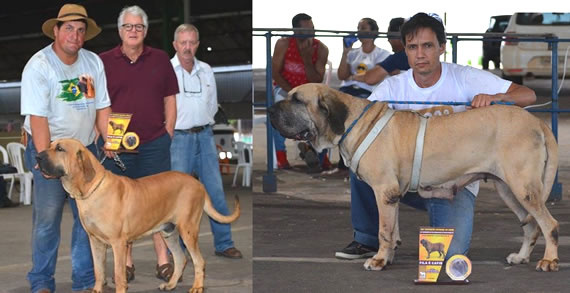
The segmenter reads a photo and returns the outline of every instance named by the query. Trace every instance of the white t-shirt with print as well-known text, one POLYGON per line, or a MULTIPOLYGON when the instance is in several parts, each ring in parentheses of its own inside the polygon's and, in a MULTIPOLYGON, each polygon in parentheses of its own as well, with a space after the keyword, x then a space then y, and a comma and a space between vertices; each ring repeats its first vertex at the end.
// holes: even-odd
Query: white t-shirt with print
MULTIPOLYGON (((388 51, 377 47, 375 47, 373 51, 369 53, 365 53, 361 47, 359 48, 355 48, 350 50, 347 55, 347 62, 350 68, 351 75, 359 74, 363 74, 367 71, 371 69, 377 64, 381 62, 385 59, 392 54, 388 51)), ((361 88, 372 92, 372 91, 376 85, 369 85, 364 82, 350 80, 348 81, 342 81, 341 87, 345 86, 356 85, 361 88)))
POLYGON ((96 54, 84 49, 79 49, 77 61, 71 65, 64 64, 55 53, 51 44, 32 56, 24 68, 21 85, 21 115, 25 115, 24 129, 32 135, 30 124, 30 115, 46 117, 48 121, 51 139, 72 138, 79 140, 85 146, 93 143, 95 136, 95 126, 96 110, 111 106, 107 88, 106 78, 102 61, 96 54))
MULTIPOLYGON (((445 102, 471 102, 475 95, 480 94, 488 94, 493 95, 499 93, 506 93, 512 82, 504 80, 493 74, 485 71, 466 66, 442 62, 442 71, 440 79, 433 86, 426 88, 420 88, 415 82, 413 76, 413 68, 404 73, 387 78, 378 86, 374 90, 368 99, 372 101, 386 101, 390 100, 399 101, 422 101, 445 102)), ((438 115, 445 115, 466 110, 466 106, 433 105, 405 104, 390 104, 390 107, 397 110, 415 110, 427 116, 438 115)), ((474 182, 466 187, 476 196, 479 189, 479 182, 474 182)))

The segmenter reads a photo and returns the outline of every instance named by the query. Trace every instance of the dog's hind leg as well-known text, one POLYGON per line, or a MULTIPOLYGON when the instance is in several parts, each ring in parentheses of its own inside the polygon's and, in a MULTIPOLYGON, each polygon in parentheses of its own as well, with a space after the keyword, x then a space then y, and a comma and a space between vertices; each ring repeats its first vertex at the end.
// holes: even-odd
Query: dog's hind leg
MULTIPOLYGON (((524 233, 524 237, 522 245, 518 253, 512 253, 507 256, 506 260, 509 265, 528 263, 530 255, 535 245, 540 232, 537 225, 536 221, 533 220, 521 226, 524 233)), ((494 181, 495 186, 500 196, 508 207, 512 210, 521 222, 527 217, 528 213, 524 207, 518 202, 508 185, 502 181, 494 181)))
MULTIPOLYGON (((525 187, 519 186, 515 186, 512 190, 520 204, 524 207, 535 220, 543 234, 546 244, 544 256, 538 263, 536 267, 536 271, 558 271, 559 267, 558 250, 558 230, 559 226, 557 221, 552 216, 545 205, 545 200, 539 188, 532 189, 533 184, 529 184, 525 187)), ((540 183, 535 185, 543 188, 540 183)))
POLYGON ((159 285, 159 290, 172 290, 176 288, 178 281, 181 277, 187 262, 186 258, 179 242, 179 234, 175 228, 174 231, 169 233, 168 232, 160 231, 169 249, 172 254, 174 262, 174 271, 169 281, 159 285))
POLYGON ((94 269, 95 275, 95 284, 93 288, 93 293, 102 293, 105 280, 105 274, 106 252, 107 247, 105 244, 94 237, 89 237, 93 260, 94 269))
POLYGON ((199 216, 197 221, 192 221, 189 223, 179 223, 179 230, 182 238, 189 252, 193 262, 195 275, 194 280, 192 287, 189 292, 194 293, 202 293, 204 289, 205 263, 198 246, 198 239, 200 218, 199 216))

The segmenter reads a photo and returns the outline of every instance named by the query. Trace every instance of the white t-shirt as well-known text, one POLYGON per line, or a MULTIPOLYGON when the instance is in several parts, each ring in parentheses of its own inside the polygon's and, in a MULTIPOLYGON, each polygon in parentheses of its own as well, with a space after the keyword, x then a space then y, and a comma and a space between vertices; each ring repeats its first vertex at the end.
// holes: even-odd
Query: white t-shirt
POLYGON ((194 127, 215 124, 214 117, 218 109, 217 92, 215 77, 212 68, 206 63, 194 58, 194 65, 190 74, 181 66, 177 54, 170 60, 177 77, 180 93, 176 95, 177 116, 175 129, 184 130, 194 127))
MULTIPOLYGON (((413 76, 413 68, 401 74, 387 78, 378 86, 374 90, 368 99, 371 100, 385 101, 389 100, 400 101, 471 102, 475 95, 480 94, 489 94, 506 93, 512 82, 504 80, 493 74, 485 71, 466 66, 442 62, 442 73, 440 79, 432 86, 428 88, 420 88, 415 82, 413 76)), ((390 104, 390 107, 397 110, 415 110, 427 116, 438 115, 445 115, 465 111, 467 107, 463 106, 435 105, 437 106, 412 104, 390 104)), ((479 182, 474 182, 466 187, 476 196, 479 188, 479 182)))
MULTIPOLYGON (((350 50, 347 55, 347 62, 350 67, 350 72, 352 75, 359 74, 363 74, 388 57, 391 53, 386 50, 376 47, 372 52, 368 53, 363 52, 362 47, 356 48, 350 50)), ((361 88, 370 91, 372 91, 376 85, 369 85, 363 82, 350 80, 348 81, 342 81, 341 87, 345 86, 356 85, 361 88)))
POLYGON ((85 146, 93 143, 95 136, 95 128, 96 110, 111 106, 107 88, 106 78, 102 61, 96 54, 84 49, 79 49, 77 61, 71 65, 64 64, 54 52, 51 44, 32 56, 24 68, 21 85, 21 115, 25 115, 24 129, 32 135, 30 124, 30 115, 46 117, 48 121, 51 139, 72 138, 79 140, 85 146))

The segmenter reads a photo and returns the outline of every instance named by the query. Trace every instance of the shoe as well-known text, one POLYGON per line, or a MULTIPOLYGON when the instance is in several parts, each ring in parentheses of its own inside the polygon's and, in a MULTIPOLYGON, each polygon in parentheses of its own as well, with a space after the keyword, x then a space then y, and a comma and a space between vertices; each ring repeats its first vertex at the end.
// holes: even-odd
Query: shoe
POLYGON ((321 164, 321 168, 323 171, 327 171, 332 169, 332 164, 329 159, 327 154, 325 154, 324 157, 323 162, 321 164))
MULTIPOLYGON (((126 269, 126 277, 127 283, 129 283, 135 279, 135 268, 134 263, 130 268, 127 264, 126 269)), ((112 280, 112 282, 115 283, 115 280, 113 275, 112 280)))
POLYGON ((301 142, 297 145, 300 152, 299 156, 302 158, 310 169, 319 169, 319 173, 320 171, 319 166, 320 164, 318 156, 314 149, 308 144, 304 142, 301 142))
POLYGON ((156 268, 156 276, 157 278, 162 280, 168 282, 172 276, 174 271, 174 267, 173 264, 169 263, 165 263, 165 264, 159 266, 157 263, 156 268))
POLYGON ((374 256, 377 253, 378 249, 373 247, 364 245, 357 242, 358 241, 353 241, 346 247, 340 251, 335 252, 335 257, 341 259, 345 259, 349 260, 366 258, 374 256))
POLYGON ((7 208, 18 207, 19 205, 19 203, 11 201, 10 199, 6 199, 0 203, 0 208, 7 208))
POLYGON ((276 153, 278 169, 290 169, 292 168, 289 163, 287 159, 287 155, 286 151, 276 151, 276 153))
POLYGON ((48 288, 45 288, 41 289, 35 293, 51 293, 51 290, 47 289, 48 288))
POLYGON ((243 256, 241 252, 237 249, 234 247, 232 247, 227 249, 222 252, 217 251, 216 250, 215 255, 233 259, 241 259, 243 256))

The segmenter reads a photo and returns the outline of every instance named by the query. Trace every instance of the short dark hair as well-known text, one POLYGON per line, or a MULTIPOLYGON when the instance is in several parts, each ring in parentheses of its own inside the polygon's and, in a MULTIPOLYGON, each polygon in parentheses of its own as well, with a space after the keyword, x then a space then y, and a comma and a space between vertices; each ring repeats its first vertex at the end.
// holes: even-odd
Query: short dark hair
POLYGON ((378 32, 379 30, 379 28, 376 21, 375 20, 371 18, 366 17, 361 19, 362 20, 366 21, 369 25, 370 26, 370 30, 374 32, 378 32))
POLYGON ((300 14, 295 15, 292 20, 292 24, 293 28, 297 28, 301 26, 300 23, 301 21, 305 21, 312 20, 312 17, 307 14, 303 13, 298 13, 300 14))
POLYGON ((404 18, 400 17, 395 18, 391 19, 390 24, 389 22, 388 32, 399 32, 401 27, 404 22, 404 18))
POLYGON ((444 26, 442 22, 438 19, 425 13, 417 13, 402 25, 401 30, 401 38, 404 45, 406 45, 406 36, 418 34, 417 33, 420 28, 428 28, 432 30, 436 35, 438 41, 440 45, 446 44, 446 35, 444 26))

